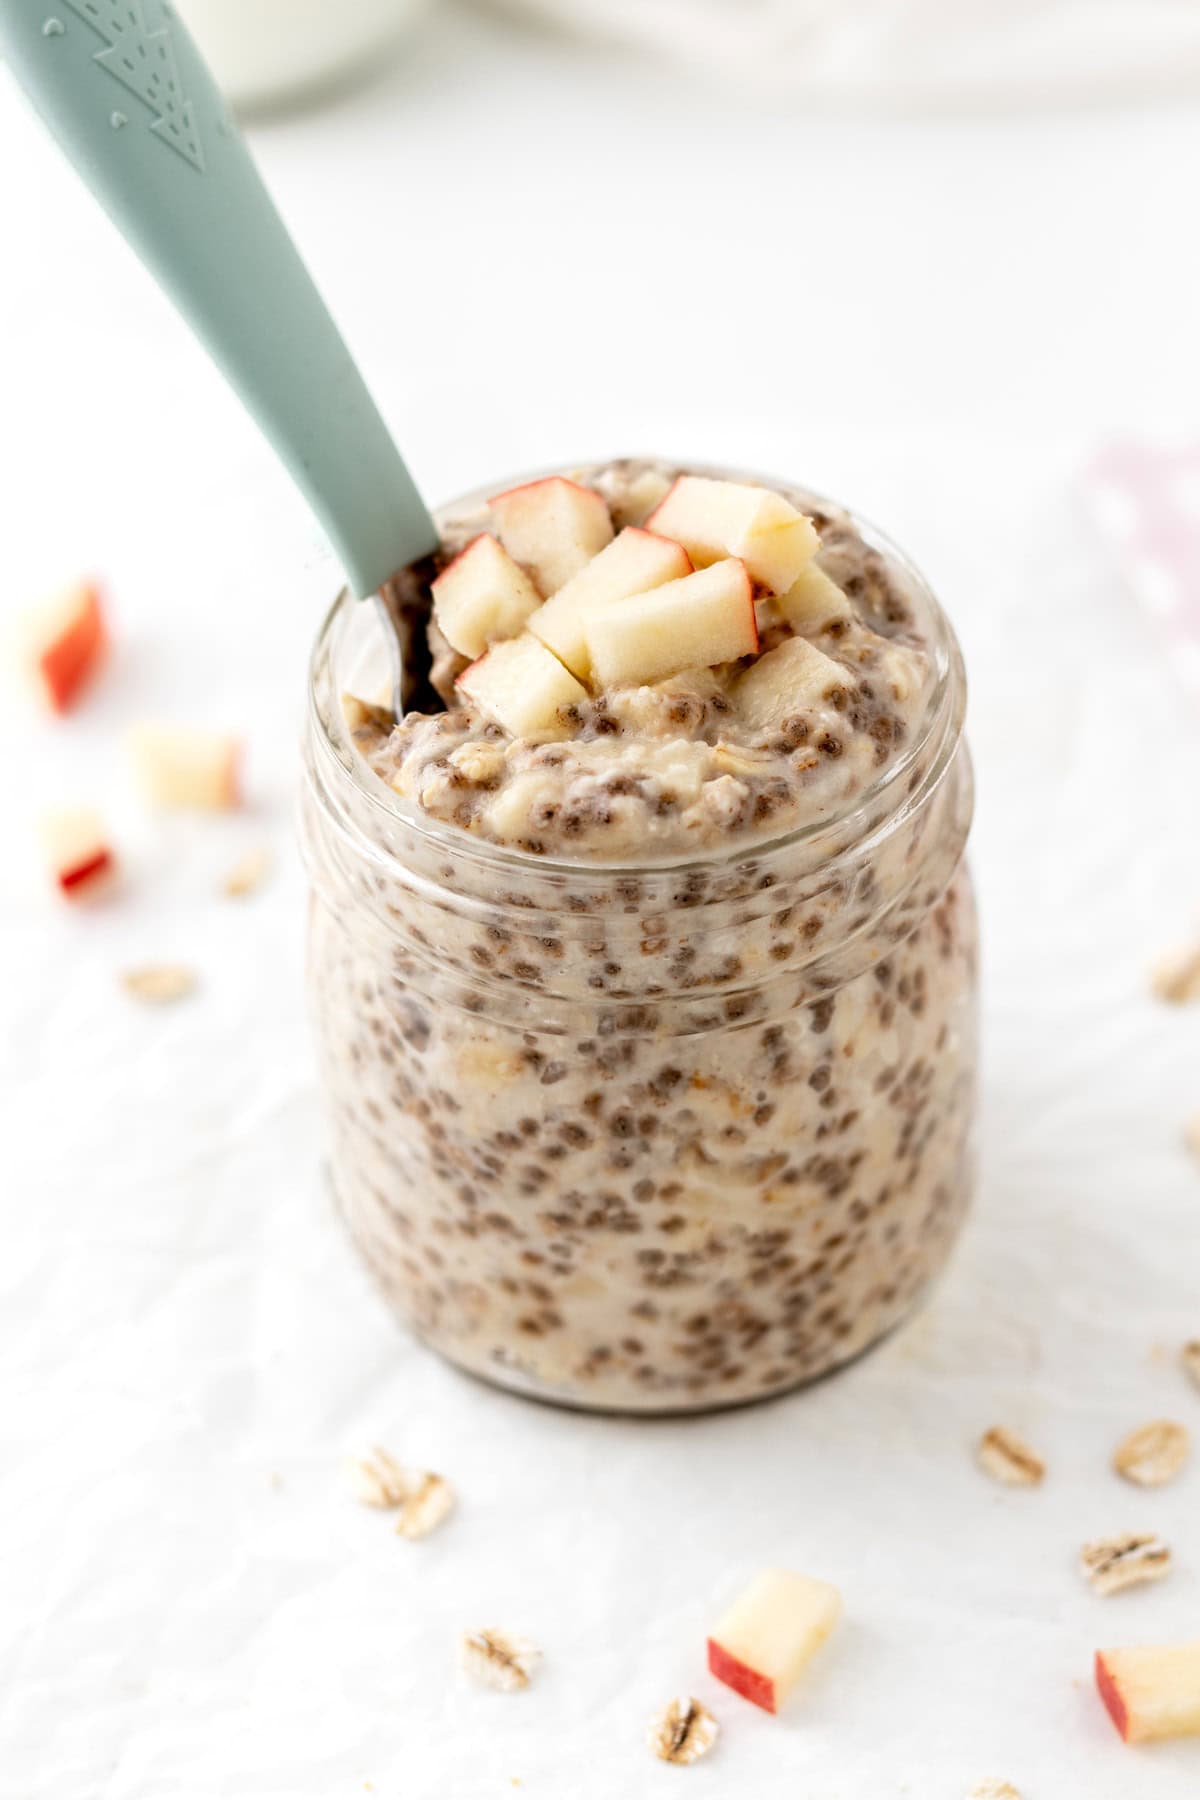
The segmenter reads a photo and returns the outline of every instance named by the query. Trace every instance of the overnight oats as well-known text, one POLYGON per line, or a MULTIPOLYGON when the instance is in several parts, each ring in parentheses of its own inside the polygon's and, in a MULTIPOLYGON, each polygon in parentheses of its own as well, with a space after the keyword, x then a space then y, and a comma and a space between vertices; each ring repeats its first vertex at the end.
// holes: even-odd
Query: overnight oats
POLYGON ((461 1366, 518 1391, 579 1406, 665 1413, 752 1400, 814 1378, 857 1355, 902 1319, 944 1265, 964 1216, 973 1177, 976 933, 964 848, 973 799, 961 732, 965 683, 954 635, 919 574, 877 533, 826 500, 785 485, 622 461, 567 471, 443 510, 439 551, 391 587, 408 645, 403 718, 382 697, 371 612, 343 598, 326 623, 314 660, 303 834, 312 883, 311 977, 338 1206, 380 1288, 419 1336, 461 1366))

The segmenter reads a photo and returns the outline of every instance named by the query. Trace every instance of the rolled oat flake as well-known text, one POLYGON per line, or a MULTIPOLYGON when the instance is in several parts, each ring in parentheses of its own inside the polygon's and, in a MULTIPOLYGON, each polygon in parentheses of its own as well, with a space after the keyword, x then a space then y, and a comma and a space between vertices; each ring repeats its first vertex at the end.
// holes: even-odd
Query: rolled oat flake
POLYGON ((272 858, 270 850, 263 845, 248 850, 230 869, 222 882, 222 891, 228 898, 246 898, 261 888, 271 872, 272 858))
POLYGON ((1172 1005, 1186 1005, 1200 1000, 1200 946, 1191 946, 1186 949, 1174 952, 1160 959, 1152 970, 1151 979, 1153 991, 1158 998, 1172 1005))
POLYGON ((666 1762, 686 1766, 698 1761, 712 1749, 719 1734, 719 1726, 713 1715, 695 1697, 674 1699, 656 1715, 650 1724, 647 1736, 648 1745, 656 1756, 666 1762))
POLYGON ((1103 1595, 1112 1594, 1131 1587, 1164 1579, 1171 1570, 1171 1551, 1156 1533, 1124 1533, 1108 1538, 1092 1540, 1082 1546, 1080 1560, 1081 1570, 1095 1591, 1103 1595))
POLYGON ((1181 1351, 1181 1360, 1184 1370, 1189 1376, 1195 1385, 1200 1389, 1200 1337, 1185 1343, 1181 1351))
POLYGON ((528 1687, 533 1670, 541 1658, 541 1652, 528 1640, 502 1631, 493 1627, 465 1633, 460 1642, 460 1654, 463 1668, 483 1684, 502 1691, 517 1691, 528 1687))
POLYGON ((146 965, 126 971, 121 976, 122 985, 133 997, 155 1004, 168 1004, 188 996, 196 988, 196 975, 183 965, 158 965, 146 965))
POLYGON ((1020 1793, 1011 1783, 995 1778, 989 1778, 973 1786, 965 1800, 1022 1800, 1020 1793))
POLYGON ((1140 1487, 1156 1487, 1164 1485, 1178 1474, 1188 1459, 1190 1445, 1188 1433, 1182 1425, 1169 1420, 1158 1420, 1150 1423, 1129 1434, 1118 1446, 1114 1454, 1113 1466, 1123 1478, 1140 1487))
POLYGON ((432 1472, 425 1472, 410 1478, 410 1487, 401 1499, 396 1529, 398 1535, 413 1540, 427 1536, 445 1521, 454 1507, 455 1495, 450 1483, 442 1476, 432 1472))
POLYGON ((1042 1459, 1016 1434, 1002 1427, 993 1427, 985 1433, 977 1448, 977 1457, 982 1468, 997 1481, 1005 1485, 1030 1486, 1039 1484, 1045 1476, 1045 1465, 1042 1459))

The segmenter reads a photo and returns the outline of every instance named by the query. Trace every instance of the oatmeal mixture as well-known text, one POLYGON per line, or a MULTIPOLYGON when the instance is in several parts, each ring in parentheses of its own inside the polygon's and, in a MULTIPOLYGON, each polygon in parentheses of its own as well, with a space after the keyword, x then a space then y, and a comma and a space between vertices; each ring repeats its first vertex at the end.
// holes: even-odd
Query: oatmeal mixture
POLYGON ((442 552, 410 577, 410 604, 433 601, 424 710, 404 717, 344 692, 332 638, 319 649, 314 681, 322 732, 311 752, 305 843, 315 891, 310 958, 340 1209, 380 1285, 422 1337, 464 1366, 520 1390, 584 1406, 673 1411, 757 1398, 821 1374, 865 1349, 905 1315, 943 1265, 960 1225, 972 1178, 975 926, 962 852, 971 813, 970 769, 959 742, 963 684, 948 629, 917 576, 863 537, 848 516, 791 489, 753 489, 626 461, 547 480, 444 515, 442 552))
MULTIPOLYGON (((381 779, 428 814, 484 837, 549 856, 678 856, 709 851, 736 833, 746 838, 776 836, 827 815, 851 801, 910 738, 928 703, 931 670, 927 644, 902 574, 864 541, 845 514, 793 492, 821 537, 813 566, 831 579, 792 619, 778 596, 760 593, 755 602, 761 656, 798 637, 821 654, 799 665, 775 705, 745 708, 738 703, 745 661, 683 669, 660 681, 623 683, 565 708, 563 724, 531 738, 512 735, 468 702, 452 682, 470 660, 440 643, 439 683, 450 709, 405 717, 399 726, 385 710, 356 714, 358 747, 381 779)), ((669 489, 671 473, 634 464, 610 472, 595 484, 611 498, 614 527, 641 526, 669 489)), ((443 568, 491 522, 485 513, 452 519, 437 563, 443 568)))

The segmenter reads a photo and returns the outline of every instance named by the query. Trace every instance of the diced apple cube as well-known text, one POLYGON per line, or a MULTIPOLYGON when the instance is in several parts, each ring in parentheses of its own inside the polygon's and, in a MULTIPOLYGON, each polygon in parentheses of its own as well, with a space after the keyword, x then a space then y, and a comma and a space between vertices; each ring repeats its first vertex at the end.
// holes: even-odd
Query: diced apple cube
POLYGON ((470 657, 479 657, 492 643, 518 635, 542 599, 527 575, 493 536, 485 534, 476 537, 432 583, 434 617, 446 640, 456 650, 470 657))
POLYGON ((563 731, 562 709, 588 700, 587 691, 540 641, 528 633, 495 645, 460 675, 457 684, 471 703, 515 738, 553 735, 563 731))
POLYGON ((854 609, 844 591, 814 561, 810 561, 778 601, 779 615, 799 630, 816 629, 833 621, 852 618, 854 609))
POLYGON ((591 671, 586 639, 585 616, 591 610, 655 588, 691 573, 691 560, 680 545, 642 528, 625 528, 530 618, 527 626, 577 677, 586 681, 591 671))
POLYGON ((1097 1651, 1095 1659, 1095 1680, 1101 1698, 1122 1738, 1129 1743, 1180 1736, 1200 1734, 1200 1641, 1157 1647, 1142 1647, 1097 1651))
POLYGON ((61 893, 73 902, 89 899, 107 888, 115 871, 116 860, 99 817, 87 809, 71 809, 48 814, 42 821, 41 832, 49 870, 61 893))
POLYGON ((130 731, 129 744, 135 769, 148 799, 155 805, 168 809, 229 810, 240 804, 239 769, 241 746, 237 738, 221 732, 143 723, 130 731))
POLYGON ((490 505, 502 545, 518 563, 529 569, 543 596, 552 596, 613 539, 613 525, 603 496, 563 477, 551 477, 517 487, 492 498, 490 505))
POLYGON ((755 583, 774 595, 786 594, 819 547, 819 537, 811 520, 770 489, 704 477, 682 476, 646 521, 648 528, 681 542, 698 568, 730 555, 742 559, 755 583))
POLYGON ((755 653, 758 642, 752 587, 743 563, 729 559, 619 602, 588 611, 585 623, 586 640, 595 682, 607 689, 625 683, 652 683, 689 668, 713 666, 755 653))
POLYGON ((846 669, 837 661, 826 656, 805 638, 796 637, 787 640, 762 656, 734 685, 731 698, 740 716, 753 728, 766 728, 807 707, 820 706, 833 689, 846 687, 850 678, 846 669))
POLYGON ((799 1676, 835 1626, 841 1611, 840 1594, 832 1585, 783 1569, 761 1571, 733 1604, 708 1639, 708 1665, 712 1675, 770 1713, 776 1713, 799 1676))
POLYGON ((22 626, 26 657, 34 681, 50 709, 60 714, 69 711, 104 659, 110 643, 100 593, 93 583, 81 582, 27 614, 22 626))

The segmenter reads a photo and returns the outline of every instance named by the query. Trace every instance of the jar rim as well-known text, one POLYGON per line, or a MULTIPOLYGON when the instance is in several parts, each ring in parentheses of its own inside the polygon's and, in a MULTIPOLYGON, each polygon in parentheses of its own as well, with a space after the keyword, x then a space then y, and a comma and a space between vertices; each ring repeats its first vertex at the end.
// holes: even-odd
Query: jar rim
MULTIPOLYGON (((553 857, 475 836, 450 821, 436 820, 387 786, 355 748, 339 702, 337 680, 329 681, 331 705, 321 706, 322 676, 333 675, 338 650, 361 602, 343 587, 321 621, 308 666, 307 711, 311 735, 327 764, 351 784, 352 791, 383 818, 443 851, 514 871, 579 877, 582 873, 615 878, 733 866, 752 857, 758 863, 838 837, 843 849, 861 835, 852 828, 861 820, 865 830, 878 821, 880 802, 895 792, 897 810, 908 797, 903 781, 925 754, 939 729, 950 740, 934 759, 925 779, 937 779, 959 740, 966 703, 966 677, 959 641, 943 607, 919 567, 888 535, 859 512, 802 485, 747 471, 733 471, 688 461, 689 472, 800 491, 818 507, 833 507, 845 516, 867 544, 900 571, 922 603, 934 664, 934 680, 919 727, 900 753, 885 764, 876 778, 842 807, 780 835, 757 837, 708 850, 625 861, 591 857, 553 857)), ((609 461, 561 465, 504 480, 507 486, 569 471, 583 477, 612 465, 609 461)), ((438 512, 470 508, 498 490, 495 481, 446 503, 438 512)))

